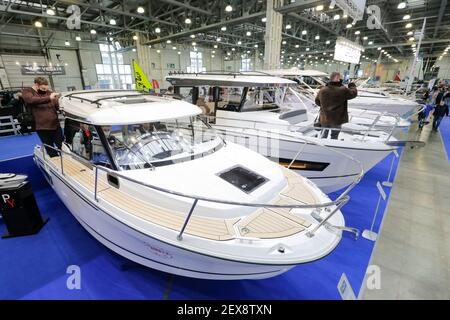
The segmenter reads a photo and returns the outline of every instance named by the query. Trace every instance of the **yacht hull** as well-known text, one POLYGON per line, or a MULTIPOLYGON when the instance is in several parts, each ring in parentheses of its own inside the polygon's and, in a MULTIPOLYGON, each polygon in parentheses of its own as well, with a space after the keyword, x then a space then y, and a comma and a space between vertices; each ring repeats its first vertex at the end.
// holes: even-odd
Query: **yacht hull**
MULTIPOLYGON (((182 246, 191 241, 189 237, 184 238, 175 245, 142 232, 131 223, 127 224, 113 216, 110 211, 114 209, 102 201, 103 208, 94 200, 92 194, 88 194, 71 183, 59 172, 50 166, 41 158, 35 156, 36 163, 56 193, 75 218, 88 233, 112 251, 132 261, 150 268, 177 275, 195 278, 218 280, 261 279, 273 277, 283 273, 301 263, 276 264, 256 262, 248 262, 224 258, 197 252, 182 246)), ((327 245, 327 249, 313 261, 326 255, 336 247, 340 240, 341 235, 333 236, 334 240, 327 245)), ((329 220, 334 225, 345 226, 341 212, 329 220)), ((177 232, 172 232, 172 238, 176 240, 177 232)), ((327 232, 324 228, 322 232, 327 232)))

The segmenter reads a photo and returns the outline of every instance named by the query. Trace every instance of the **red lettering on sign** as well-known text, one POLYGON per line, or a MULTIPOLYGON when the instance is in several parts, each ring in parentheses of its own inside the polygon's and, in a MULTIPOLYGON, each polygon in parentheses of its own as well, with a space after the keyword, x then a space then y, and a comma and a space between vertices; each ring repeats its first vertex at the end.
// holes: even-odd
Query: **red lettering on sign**
POLYGON ((15 199, 9 199, 5 201, 9 204, 9 206, 12 208, 16 207, 15 206, 15 199))

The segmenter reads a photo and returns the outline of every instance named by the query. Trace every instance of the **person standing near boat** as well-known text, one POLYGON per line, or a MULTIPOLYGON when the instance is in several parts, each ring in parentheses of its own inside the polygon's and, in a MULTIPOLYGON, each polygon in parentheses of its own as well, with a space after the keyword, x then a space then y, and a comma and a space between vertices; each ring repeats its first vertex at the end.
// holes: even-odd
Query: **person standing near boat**
POLYGON ((435 108, 433 114, 434 120, 433 118, 433 123, 432 130, 436 132, 437 132, 439 126, 442 120, 445 115, 449 116, 449 109, 447 104, 448 96, 448 88, 446 93, 446 91, 443 85, 439 88, 439 89, 435 102, 435 108))
MULTIPOLYGON (((320 89, 315 99, 315 103, 320 106, 319 119, 320 126, 323 128, 335 128, 339 130, 331 130, 331 139, 337 139, 342 125, 343 124, 348 122, 348 109, 347 104, 348 100, 355 98, 357 95, 357 90, 356 86, 353 82, 349 83, 347 87, 342 84, 341 76, 339 72, 333 72, 330 76, 330 81, 325 86, 320 89)), ((322 136, 322 139, 328 135, 328 130, 325 130, 322 136)))
MULTIPOLYGON (((57 113, 59 109, 58 98, 59 98, 59 94, 49 90, 49 84, 47 79, 43 77, 36 77, 34 80, 34 85, 30 88, 24 88, 22 91, 22 98, 27 108, 32 112, 36 125, 36 131, 42 143, 61 149, 63 139, 57 113)), ((58 156, 58 152, 53 149, 46 147, 47 154, 51 157, 58 156)))

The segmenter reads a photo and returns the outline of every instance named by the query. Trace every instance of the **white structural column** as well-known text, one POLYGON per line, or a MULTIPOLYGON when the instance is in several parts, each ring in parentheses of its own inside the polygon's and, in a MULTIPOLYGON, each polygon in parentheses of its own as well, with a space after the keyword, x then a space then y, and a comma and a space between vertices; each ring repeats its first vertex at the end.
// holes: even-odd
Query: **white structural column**
POLYGON ((410 70, 409 77, 406 88, 405 93, 406 96, 411 90, 412 84, 414 80, 414 76, 416 71, 416 67, 419 53, 422 40, 424 35, 426 23, 427 18, 425 16, 423 23, 418 44, 416 50, 412 64, 410 70))
POLYGON ((264 65, 264 69, 275 69, 280 67, 280 55, 282 36, 282 27, 283 15, 279 13, 274 10, 274 6, 279 7, 283 4, 283 0, 267 0, 266 19, 266 28, 264 40, 265 40, 264 65))
POLYGON ((136 36, 138 36, 138 40, 135 41, 136 44, 137 60, 138 63, 149 80, 150 78, 151 80, 151 66, 150 49, 149 47, 141 44, 141 43, 145 43, 149 39, 146 39, 144 35, 136 33, 136 36))

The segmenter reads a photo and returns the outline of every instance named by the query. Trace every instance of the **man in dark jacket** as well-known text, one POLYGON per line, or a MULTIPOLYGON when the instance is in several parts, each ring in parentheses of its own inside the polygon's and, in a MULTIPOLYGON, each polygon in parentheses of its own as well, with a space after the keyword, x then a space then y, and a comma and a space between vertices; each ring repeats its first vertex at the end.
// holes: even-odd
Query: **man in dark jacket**
MULTIPOLYGON (((348 122, 348 112, 347 101, 356 97, 357 93, 356 85, 353 83, 349 83, 348 88, 343 85, 340 74, 339 72, 333 72, 330 76, 330 80, 325 87, 322 87, 315 98, 315 103, 320 106, 319 121, 321 127, 326 128, 336 128, 340 129, 341 125, 348 122)), ((337 139, 340 131, 338 130, 331 130, 331 139, 337 139)), ((324 133, 323 137, 328 136, 328 129, 324 133)))
MULTIPOLYGON (((59 94, 49 91, 48 80, 42 77, 35 77, 34 84, 31 88, 26 88, 22 90, 22 97, 28 110, 31 110, 35 120, 36 126, 36 131, 42 143, 61 149, 63 140, 57 114, 59 107, 58 100, 59 94)), ((46 147, 47 152, 50 157, 58 156, 58 152, 50 148, 46 147)))
POLYGON ((449 114, 449 108, 447 104, 448 98, 449 98, 449 94, 448 89, 446 93, 446 91, 443 85, 439 88, 439 92, 436 97, 436 105, 433 114, 434 117, 432 130, 436 132, 444 116, 449 114))

